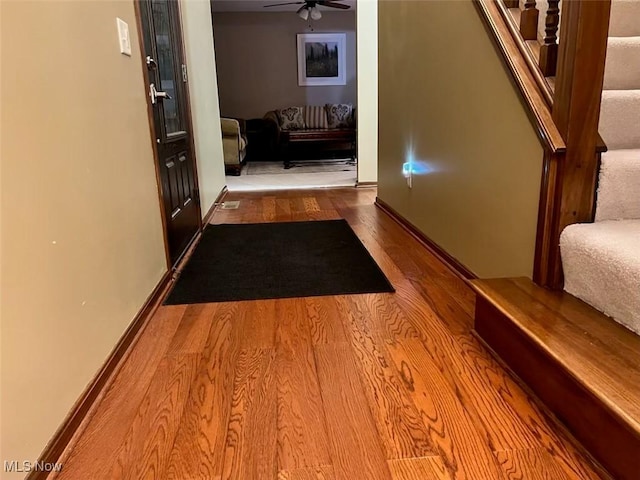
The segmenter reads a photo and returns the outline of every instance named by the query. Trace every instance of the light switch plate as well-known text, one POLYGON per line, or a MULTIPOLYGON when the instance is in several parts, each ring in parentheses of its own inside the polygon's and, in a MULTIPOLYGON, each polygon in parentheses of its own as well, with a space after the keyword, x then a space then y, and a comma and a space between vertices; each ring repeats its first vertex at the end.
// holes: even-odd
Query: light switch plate
POLYGON ((121 19, 117 17, 117 25, 119 42, 120 48, 120 52, 125 55, 131 56, 131 45, 129 33, 129 28, 127 23, 121 19))

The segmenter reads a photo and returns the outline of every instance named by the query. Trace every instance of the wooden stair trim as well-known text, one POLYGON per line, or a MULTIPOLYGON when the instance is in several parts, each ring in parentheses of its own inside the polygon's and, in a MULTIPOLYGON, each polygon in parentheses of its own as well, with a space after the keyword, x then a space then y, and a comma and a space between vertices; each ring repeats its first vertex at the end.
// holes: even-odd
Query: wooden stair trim
MULTIPOLYGON (((636 367, 640 338, 581 301, 564 292, 552 292, 536 286, 528 279, 494 279, 490 280, 474 280, 469 283, 476 293, 475 333, 540 399, 606 469, 619 479, 635 479, 640 468, 640 425, 636 398, 640 399, 640 390, 634 378, 639 371, 636 367), (553 322, 552 314, 560 309, 565 311, 557 316, 572 329, 580 328, 578 324, 567 320, 567 310, 575 309, 580 319, 587 310, 597 324, 604 321, 609 325, 596 330, 612 330, 610 338, 619 341, 604 352, 606 359, 620 349, 619 342, 627 343, 626 354, 633 353, 626 370, 632 377, 624 377, 624 372, 615 372, 618 377, 627 379, 625 391, 631 393, 632 399, 619 395, 608 398, 607 392, 615 392, 617 387, 598 383, 600 376, 585 377, 584 369, 575 369, 576 364, 561 358, 563 350, 539 337, 545 333, 531 328, 523 318, 530 310, 534 316, 528 321, 535 322, 536 315, 553 322), (555 297, 562 298, 562 303, 549 306, 544 302, 555 297), (533 298, 529 304, 515 292, 518 291, 533 298), (505 287, 510 282, 511 290, 505 287)), ((582 334, 572 338, 576 339, 582 339, 582 334)), ((617 367, 610 366, 610 373, 617 367)), ((597 365, 601 373, 601 365, 597 365)))
MULTIPOLYGON (((488 283, 494 283, 504 279, 494 280, 475 280, 471 281, 472 288, 489 302, 504 315, 512 320, 516 326, 526 334, 542 350, 556 361, 570 375, 583 386, 588 389, 612 410, 629 424, 632 429, 640 434, 640 406, 623 398, 619 399, 629 407, 636 410, 633 415, 620 406, 620 402, 615 402, 607 393, 602 385, 596 385, 596 391, 592 387, 594 382, 587 379, 588 375, 580 369, 580 365, 569 363, 555 350, 539 337, 541 332, 533 330, 522 317, 525 312, 516 312, 504 307, 499 300, 504 300, 504 296, 491 287, 486 288, 488 283), (516 313, 523 313, 518 319, 516 313)), ((575 302, 593 310, 593 316, 600 317, 614 328, 626 332, 626 329, 618 324, 613 320, 575 298, 575 302)), ((628 331, 628 336, 638 344, 638 350, 628 349, 633 352, 640 352, 640 338, 628 331)), ((579 328, 564 315, 562 317, 571 329, 579 328)), ((609 374, 598 365, 592 364, 593 368, 605 374, 609 374)), ((640 400, 640 383, 635 393, 640 400)), ((571 296, 563 292, 555 292, 557 295, 571 296)), ((617 397, 614 390, 611 394, 617 397)), ((550 313, 553 310, 546 308, 550 313)), ((541 301, 538 305, 544 305, 541 301)), ((640 365, 640 359, 637 364, 640 365)))
POLYGON ((551 115, 551 106, 552 102, 551 89, 535 63, 528 53, 528 48, 509 19, 510 15, 502 4, 493 0, 475 0, 474 4, 497 47, 521 94, 532 122, 540 139, 548 150, 554 153, 560 153, 566 151, 566 145, 551 115))

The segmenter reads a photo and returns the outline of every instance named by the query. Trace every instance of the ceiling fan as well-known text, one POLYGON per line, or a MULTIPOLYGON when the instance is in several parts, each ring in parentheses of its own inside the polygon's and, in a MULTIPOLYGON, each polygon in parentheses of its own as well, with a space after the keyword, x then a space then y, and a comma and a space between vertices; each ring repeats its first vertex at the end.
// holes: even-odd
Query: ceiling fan
POLYGON ((302 1, 297 1, 266 5, 263 7, 265 8, 288 5, 303 5, 296 12, 303 20, 307 20, 310 15, 313 20, 319 20, 322 16, 322 14, 318 7, 319 6, 341 9, 349 9, 350 5, 343 4, 332 0, 306 0, 302 1))

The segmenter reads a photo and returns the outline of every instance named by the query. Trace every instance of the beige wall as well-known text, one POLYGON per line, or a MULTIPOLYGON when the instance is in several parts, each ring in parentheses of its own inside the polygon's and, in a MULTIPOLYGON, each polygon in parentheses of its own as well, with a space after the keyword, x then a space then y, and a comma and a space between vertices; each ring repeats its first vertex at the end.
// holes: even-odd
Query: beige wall
POLYGON ((129 1, 1 2, 2 80, 1 214, 2 218, 2 300, 2 450, 0 460, 35 460, 166 270, 162 232, 133 2, 129 1), (127 58, 118 52, 116 17, 124 19, 130 26, 133 55, 127 58))
POLYGON ((203 216, 205 216, 225 185, 225 176, 216 70, 210 5, 208 0, 182 0, 181 5, 182 22, 187 64, 189 72, 189 88, 196 152, 201 203, 203 216))
POLYGON ((379 197, 393 207, 449 253, 481 277, 532 275, 540 178, 543 151, 515 89, 471 1, 461 1, 381 1, 379 7, 379 197), (402 166, 413 155, 415 167, 426 171, 413 176, 413 188, 409 189, 402 175, 402 166))
POLYGON ((292 12, 278 13, 244 12, 224 13, 214 12, 213 18, 221 115, 242 118, 261 118, 267 111, 294 105, 322 105, 326 103, 356 103, 356 17, 353 11, 336 13, 323 11, 322 19, 313 23, 313 33, 343 32, 347 34, 347 86, 323 86, 301 87, 297 85, 297 64, 296 33, 311 33, 308 21, 304 21, 292 12))

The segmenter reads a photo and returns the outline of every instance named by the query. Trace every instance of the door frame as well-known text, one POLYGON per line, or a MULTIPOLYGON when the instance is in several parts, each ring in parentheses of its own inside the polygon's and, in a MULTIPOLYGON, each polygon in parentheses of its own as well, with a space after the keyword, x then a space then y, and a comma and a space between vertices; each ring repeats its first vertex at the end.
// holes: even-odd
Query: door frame
POLYGON ((147 113, 149 125, 150 141, 153 153, 158 197, 162 224, 165 253, 165 258, 168 270, 175 270, 201 233, 203 228, 202 217, 202 209, 200 195, 200 186, 199 182, 193 125, 189 84, 189 68, 186 55, 182 19, 182 4, 180 0, 174 0, 178 9, 178 22, 180 26, 181 37, 180 46, 181 54, 187 68, 187 81, 184 85, 185 91, 185 105, 187 126, 189 130, 189 147, 191 151, 191 160, 194 175, 198 217, 198 229, 182 253, 176 260, 175 264, 172 264, 170 254, 168 228, 162 189, 162 180, 160 172, 159 158, 155 140, 157 137, 155 125, 153 107, 148 99, 149 95, 148 89, 151 81, 146 63, 145 49, 141 13, 141 3, 149 0, 134 0, 134 5, 141 67, 143 74, 143 85, 147 108, 147 113))

